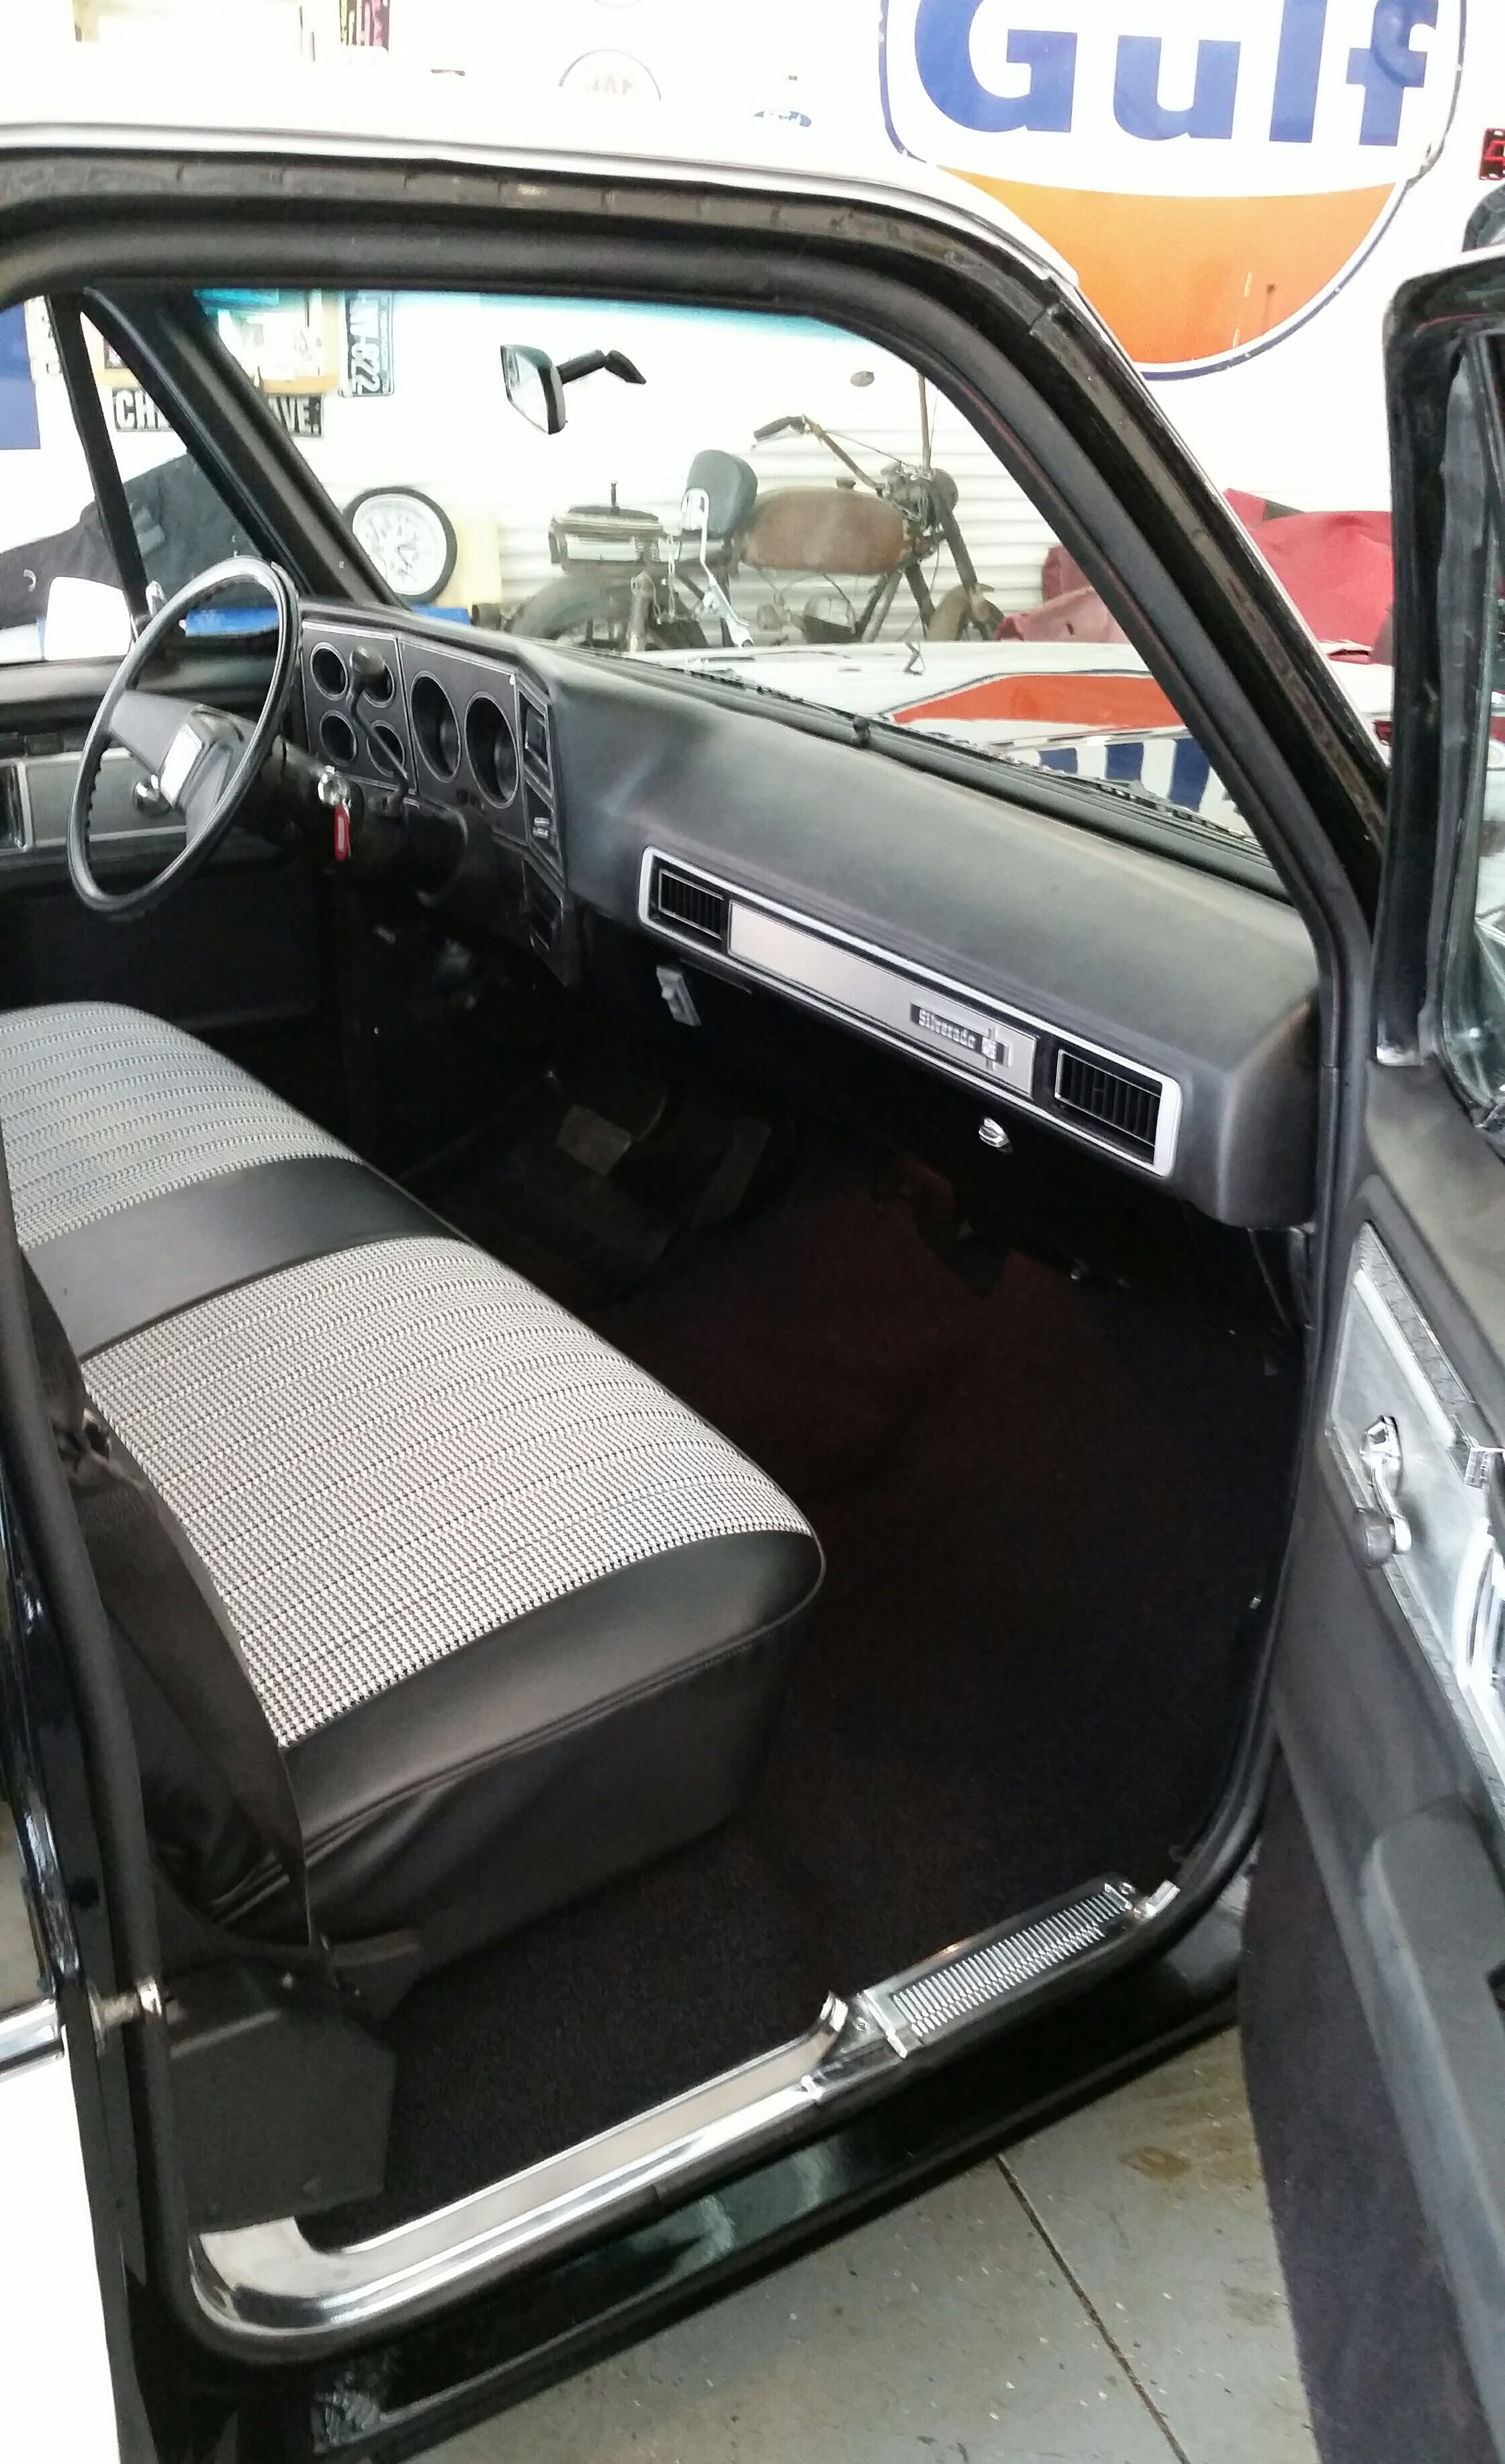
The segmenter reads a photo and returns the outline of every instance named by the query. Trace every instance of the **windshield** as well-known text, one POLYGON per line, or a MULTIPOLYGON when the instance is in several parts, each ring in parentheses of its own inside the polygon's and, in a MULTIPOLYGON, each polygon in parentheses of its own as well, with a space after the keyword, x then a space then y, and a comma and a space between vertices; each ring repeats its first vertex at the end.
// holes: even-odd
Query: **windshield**
MULTIPOLYGON (((1106 605, 1017 480, 960 409, 901 357, 838 326, 797 318, 598 299, 421 293, 203 293, 200 302, 394 589, 426 613, 646 664, 763 698, 840 714, 877 740, 895 732, 969 755, 1004 788, 1027 772, 1074 783, 1083 817, 1156 812, 1206 838, 1254 846, 1229 790, 1106 605)), ((1389 673, 1370 668, 1356 690, 1383 712, 1389 673)), ((1252 524, 1286 516, 1252 502, 1237 508, 1252 524)))

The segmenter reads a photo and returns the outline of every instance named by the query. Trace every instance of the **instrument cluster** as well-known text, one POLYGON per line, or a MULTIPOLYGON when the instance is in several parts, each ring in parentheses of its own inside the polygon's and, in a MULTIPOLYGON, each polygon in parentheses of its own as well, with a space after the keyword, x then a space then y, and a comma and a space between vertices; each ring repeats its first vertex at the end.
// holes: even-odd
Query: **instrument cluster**
POLYGON ((463 817, 468 843, 480 830, 493 853, 504 903, 523 916, 531 944, 558 973, 570 972, 574 931, 565 885, 562 822, 553 720, 546 690, 513 663, 421 633, 307 614, 301 663, 307 747, 362 791, 395 790, 430 815, 435 809, 463 817))

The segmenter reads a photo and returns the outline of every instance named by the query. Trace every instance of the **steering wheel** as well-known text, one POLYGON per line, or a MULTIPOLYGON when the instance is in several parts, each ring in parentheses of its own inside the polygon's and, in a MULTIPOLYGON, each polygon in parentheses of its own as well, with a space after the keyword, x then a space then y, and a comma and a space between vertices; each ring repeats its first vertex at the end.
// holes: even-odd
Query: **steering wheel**
POLYGON ((279 567, 252 558, 231 558, 199 575, 156 613, 127 651, 97 710, 80 756, 69 811, 67 852, 72 885, 87 909, 114 920, 126 920, 152 910, 195 875, 221 844, 249 795, 280 727, 291 691, 299 641, 294 586, 279 567), (133 683, 163 641, 193 608, 229 583, 253 584, 272 602, 276 614, 277 637, 271 680, 260 711, 251 728, 232 715, 164 693, 137 691, 133 683), (89 844, 91 808, 100 763, 111 743, 127 749, 148 771, 161 815, 181 814, 186 830, 185 846, 150 879, 121 891, 106 891, 94 875, 89 844))

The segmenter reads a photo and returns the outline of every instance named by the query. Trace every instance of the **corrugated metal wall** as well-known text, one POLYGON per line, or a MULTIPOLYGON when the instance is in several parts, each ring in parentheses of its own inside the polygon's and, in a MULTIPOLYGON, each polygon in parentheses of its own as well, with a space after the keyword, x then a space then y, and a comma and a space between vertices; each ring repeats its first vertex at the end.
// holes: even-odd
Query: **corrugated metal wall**
MULTIPOLYGON (((886 461, 921 459, 920 388, 914 370, 859 337, 804 320, 616 304, 409 295, 394 301, 389 393, 362 398, 330 390, 319 397, 320 436, 295 441, 340 506, 370 486, 409 484, 433 495, 455 524, 461 552, 446 603, 497 602, 511 611, 555 576, 548 542, 550 517, 579 502, 605 502, 614 484, 622 500, 674 523, 691 458, 707 446, 746 456, 764 490, 796 484, 834 487, 843 467, 816 438, 782 436, 758 445, 753 430, 780 416, 803 411, 834 432, 875 477, 886 461), (622 349, 642 368, 645 383, 629 386, 600 373, 568 387, 568 426, 552 439, 534 431, 505 400, 499 357, 503 341, 531 341, 561 361, 593 348, 622 349)), ((959 483, 958 517, 983 584, 1004 609, 1035 603, 1051 535, 1024 495, 957 411, 928 389, 934 461, 959 483)), ((71 523, 90 491, 59 379, 44 375, 36 385, 43 449, 0 459, 0 547, 71 523)), ((127 476, 181 450, 170 433, 120 436, 119 452, 127 476)), ((817 576, 777 576, 784 600, 795 613, 818 593, 839 617, 842 603, 817 576)), ((753 622, 772 597, 769 582, 745 569, 733 584, 733 603, 753 622)), ((883 630, 900 639, 916 624, 913 601, 902 587, 883 630)), ((938 598, 956 581, 948 558, 937 559, 929 583, 938 598)), ((871 583, 857 582, 851 594, 860 605, 871 583)))
MULTIPOLYGON (((448 599, 493 599, 512 609, 553 578, 548 522, 574 503, 605 503, 615 483, 621 502, 674 521, 690 460, 712 446, 750 459, 763 488, 793 484, 834 485, 842 467, 816 439, 788 436, 755 444, 753 429, 781 415, 804 411, 831 429, 875 475, 890 458, 920 459, 919 383, 911 368, 860 338, 804 320, 601 303, 400 297, 393 319, 394 391, 382 400, 326 399, 323 437, 303 450, 341 503, 367 485, 404 482, 424 488, 445 505, 462 539, 462 558, 448 599), (643 369, 641 388, 599 373, 567 388, 568 426, 553 439, 536 434, 506 403, 499 379, 502 341, 531 341, 561 361, 592 348, 621 349, 643 369)), ((980 576, 1001 606, 1034 604, 1051 534, 1025 496, 958 412, 930 390, 934 459, 959 482, 958 515, 980 576)), ((732 595, 750 616, 770 596, 766 583, 746 573, 732 595)), ((888 630, 903 634, 914 619, 907 592, 896 606, 888 630)), ((932 585, 939 596, 956 578, 943 559, 932 585)), ((815 583, 789 589, 798 605, 815 583)))

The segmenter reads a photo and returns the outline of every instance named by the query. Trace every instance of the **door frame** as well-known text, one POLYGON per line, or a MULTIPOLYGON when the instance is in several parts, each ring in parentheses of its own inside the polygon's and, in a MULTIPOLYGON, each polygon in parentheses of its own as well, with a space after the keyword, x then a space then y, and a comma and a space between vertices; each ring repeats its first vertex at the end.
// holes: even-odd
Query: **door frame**
MULTIPOLYGON (((874 198, 871 188, 768 178, 706 187, 639 171, 614 179, 443 163, 295 160, 99 150, 0 161, 0 300, 72 284, 125 332, 129 285, 248 279, 389 281, 708 298, 719 304, 827 316, 902 350, 961 402, 1097 584, 1259 825, 1314 939, 1320 984, 1319 1235, 1357 1147, 1359 1087, 1368 1033, 1370 930, 1379 886, 1385 762, 1279 585, 1092 312, 1022 245, 950 209, 874 198)), ((24 1503, 67 1651, 94 1784, 110 1800, 106 1869, 117 1966, 124 1978, 154 1973, 155 1931, 128 1739, 113 1700, 76 1530, 50 1510, 35 1393, 27 1391, 23 1324, 7 1293, 14 1254, 0 1260, 0 1435, 8 1454, 30 1465, 24 1503)), ((1226 1795, 1169 1907, 1093 1971, 1106 1989, 1120 1967, 1172 1958, 1240 1863, 1256 1826, 1270 1758, 1262 1694, 1252 1709, 1226 1795)), ((181 2327, 212 2343, 185 2268, 186 2236, 167 2164, 155 2163, 147 2186, 148 2231, 181 2327)), ((156 2151, 166 2142, 166 2083, 158 2032, 146 2024, 127 2030, 142 2143, 156 2151)), ((288 561, 305 567, 297 508, 280 499, 273 513, 288 561)), ((161 355, 151 369, 170 417, 179 405, 161 355)), ((243 424, 238 450, 252 453, 256 430, 243 424)), ((256 418, 281 434, 251 393, 256 418)))
POLYGON ((1298 1799, 1491 2431, 1505 2456, 1505 2029, 1495 1998, 1505 1961, 1505 1761, 1496 1769, 1405 1571, 1423 1562, 1449 1567, 1452 1526, 1429 1474, 1434 1459, 1466 1493, 1476 1486, 1468 1449, 1505 1445, 1505 1158, 1484 1139, 1446 1066, 1435 1010, 1454 842, 1475 755, 1477 682, 1460 699, 1455 679, 1487 654, 1480 524, 1448 503, 1469 477, 1455 455, 1464 437, 1505 517, 1505 467, 1496 422, 1453 435, 1456 377, 1488 334, 1505 334, 1505 264, 1475 255, 1404 287, 1386 319, 1385 352, 1397 547, 1391 819, 1377 921, 1372 1041, 1361 1121, 1329 1257, 1325 1330, 1277 1642, 1275 1711, 1298 1799), (1435 1459, 1408 1432, 1400 1452, 1399 1503, 1406 1507, 1407 1456, 1419 1480, 1420 1522, 1392 1547, 1393 1523, 1366 1531, 1369 1502, 1354 1480, 1344 1385, 1363 1324, 1382 1330, 1363 1421, 1411 1388, 1436 1402, 1435 1459))

